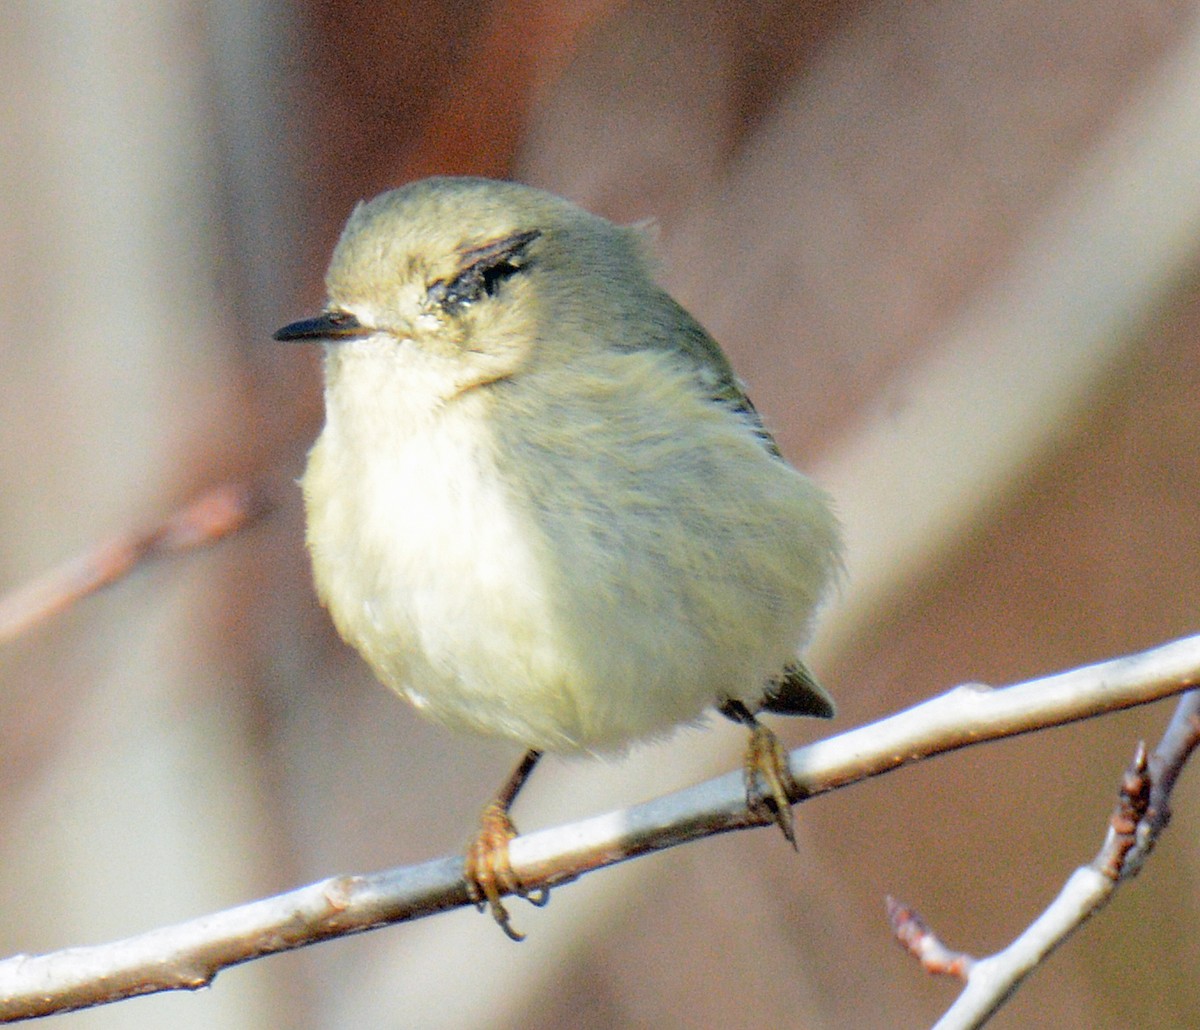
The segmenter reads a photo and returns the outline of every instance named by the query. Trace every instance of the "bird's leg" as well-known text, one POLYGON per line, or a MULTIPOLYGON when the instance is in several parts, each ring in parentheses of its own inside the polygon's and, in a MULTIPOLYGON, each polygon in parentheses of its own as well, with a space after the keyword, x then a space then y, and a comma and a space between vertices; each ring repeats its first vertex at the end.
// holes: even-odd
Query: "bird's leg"
POLYGON ((509 914, 501 899, 506 894, 516 894, 540 906, 548 901, 548 890, 531 892, 522 887, 512 869, 509 858, 509 843, 518 834, 509 815, 509 809, 542 755, 539 750, 528 750, 499 793, 482 811, 479 832, 467 846, 464 874, 470 897, 481 912, 487 904, 494 919, 511 940, 520 941, 525 937, 512 927, 509 914))
POLYGON ((726 717, 747 727, 751 734, 744 758, 744 773, 747 804, 751 811, 772 819, 792 846, 796 847, 792 809, 792 797, 800 792, 788 769, 786 754, 772 730, 756 718, 742 702, 730 699, 719 706, 719 711, 726 717), (760 777, 764 788, 759 788, 760 777))

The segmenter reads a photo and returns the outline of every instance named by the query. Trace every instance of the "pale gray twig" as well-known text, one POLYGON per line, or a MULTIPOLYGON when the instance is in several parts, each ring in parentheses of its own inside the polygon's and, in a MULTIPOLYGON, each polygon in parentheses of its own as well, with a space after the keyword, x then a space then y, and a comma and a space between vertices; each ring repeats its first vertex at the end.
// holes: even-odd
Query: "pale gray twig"
MULTIPOLYGON (((460 856, 382 873, 334 877, 295 891, 110 944, 68 949, 40 956, 16 956, 0 963, 0 1021, 13 1021, 164 990, 197 988, 209 984, 221 969, 258 957, 468 904, 460 856)), ((788 760, 801 800, 949 750, 1158 700, 1200 683, 1200 635, 1138 654, 1002 689, 968 685, 878 722, 792 752, 788 760)), ((511 845, 512 868, 526 888, 553 887, 594 869, 701 837, 761 823, 747 808, 743 776, 739 771, 638 806, 519 837, 511 845)))
POLYGON ((1112 897, 1118 886, 1138 873, 1170 818, 1169 795, 1185 762, 1200 741, 1200 691, 1191 691, 1181 698, 1160 744, 1148 759, 1144 744, 1140 744, 1122 782, 1119 799, 1100 851, 1090 864, 1074 870, 1057 897, 1020 936, 1002 951, 979 960, 954 952, 960 961, 956 968, 939 968, 924 961, 922 949, 912 946, 910 938, 938 940, 924 925, 904 924, 910 931, 901 941, 933 972, 965 973, 966 987, 935 1026, 935 1030, 972 1030, 985 1024, 1036 967, 1112 897))

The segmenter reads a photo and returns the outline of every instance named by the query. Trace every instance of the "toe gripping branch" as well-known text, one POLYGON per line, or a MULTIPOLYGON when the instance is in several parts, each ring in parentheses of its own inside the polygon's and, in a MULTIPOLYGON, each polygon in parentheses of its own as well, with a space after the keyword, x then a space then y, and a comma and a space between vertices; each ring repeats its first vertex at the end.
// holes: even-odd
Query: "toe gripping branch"
POLYGON ((482 810, 479 831, 467 846, 464 868, 464 874, 470 898, 481 912, 487 905, 496 922, 512 941, 521 941, 525 936, 512 926, 510 914, 501 899, 507 894, 516 895, 540 907, 549 901, 549 890, 545 888, 530 890, 521 885, 512 868, 509 855, 509 844, 518 834, 509 814, 511 805, 541 756, 541 751, 530 750, 525 754, 496 798, 482 810))
POLYGON ((799 796, 800 790, 789 770, 786 753, 775 734, 739 701, 731 700, 724 703, 719 710, 726 717, 747 727, 751 731, 743 766, 748 809, 766 822, 774 822, 794 849, 796 845, 792 807, 793 799, 799 796))

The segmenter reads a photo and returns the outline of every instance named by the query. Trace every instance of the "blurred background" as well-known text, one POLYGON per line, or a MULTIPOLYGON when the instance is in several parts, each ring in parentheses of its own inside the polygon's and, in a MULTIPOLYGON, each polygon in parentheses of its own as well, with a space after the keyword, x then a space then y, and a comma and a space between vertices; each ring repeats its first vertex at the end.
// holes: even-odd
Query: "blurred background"
MULTIPOLYGON (((0 651, 0 953, 37 952, 130 935, 336 874, 408 864, 459 850, 517 752, 431 727, 382 688, 334 634, 310 587, 296 477, 321 421, 318 352, 269 342, 274 328, 319 308, 326 258, 354 201, 435 171, 520 178, 619 221, 654 219, 664 282, 725 347, 788 457, 834 493, 850 537, 849 582, 824 616, 811 662, 841 703, 837 729, 850 728, 968 680, 1001 684, 1140 649, 1200 629, 1200 103, 1197 3, 1015 0, 790 2, 304 2, 12 3, 4 5, 0 169, 0 590, 13 588, 110 534, 151 525, 205 486, 262 474, 278 503, 271 516, 211 550, 151 566, 0 651)), ((930 979, 889 939, 882 898, 892 892, 920 909, 951 945, 982 954, 1006 944, 1099 847, 1121 774, 1139 737, 1158 738, 1170 708, 1158 706, 945 757, 802 805, 798 857, 770 830, 725 836, 599 873, 558 891, 547 910, 514 905, 521 947, 469 909, 225 971, 208 992, 136 1000, 59 1019, 63 1028, 712 1027, 909 1027, 929 1024, 957 994, 954 983, 930 979)), ((1200 1024, 1200 809, 1191 772, 1177 791, 1175 822, 1146 870, 1033 978, 995 1022, 998 1027, 1176 1028, 1200 1024)), ((737 766, 744 737, 716 721, 615 762, 547 762, 515 810, 526 830, 636 802, 737 766)), ((775 722, 786 744, 798 745, 831 727, 775 722)))

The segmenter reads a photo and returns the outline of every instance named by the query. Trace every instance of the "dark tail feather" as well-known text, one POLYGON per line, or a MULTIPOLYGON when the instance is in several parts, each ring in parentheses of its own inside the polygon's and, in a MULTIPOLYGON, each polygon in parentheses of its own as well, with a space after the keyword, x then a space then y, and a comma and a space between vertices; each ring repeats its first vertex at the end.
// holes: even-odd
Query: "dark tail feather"
POLYGON ((785 715, 830 718, 836 714, 836 707, 832 698, 816 680, 804 664, 797 662, 787 666, 781 676, 770 684, 760 710, 776 714, 785 715))

